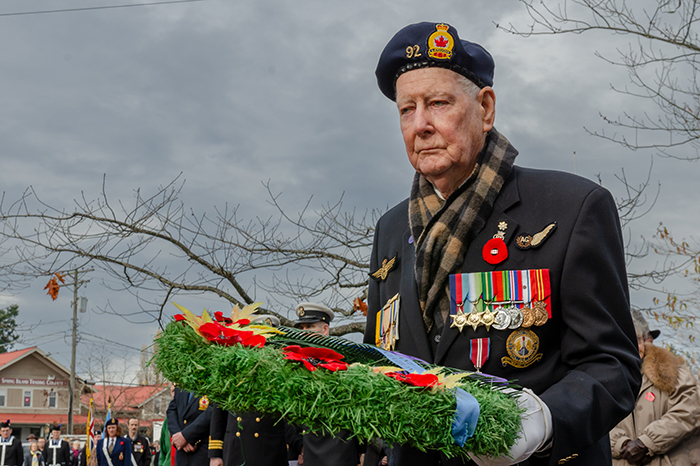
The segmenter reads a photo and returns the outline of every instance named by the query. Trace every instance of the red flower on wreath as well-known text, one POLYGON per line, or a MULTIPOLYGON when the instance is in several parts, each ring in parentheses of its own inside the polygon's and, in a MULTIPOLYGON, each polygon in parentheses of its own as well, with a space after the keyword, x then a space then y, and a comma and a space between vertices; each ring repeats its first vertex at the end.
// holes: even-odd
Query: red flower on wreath
POLYGON ((186 321, 186 319, 184 315, 182 314, 178 314, 174 315, 175 322, 180 321, 186 321))
POLYGON ((199 332, 208 340, 226 346, 231 346, 237 343, 247 347, 252 347, 256 346, 260 347, 264 346, 266 340, 264 336, 258 335, 251 331, 245 331, 233 329, 216 322, 208 322, 203 324, 199 328, 199 332))
POLYGON ((224 323, 227 324, 232 324, 233 322, 231 318, 224 317, 222 311, 215 311, 214 314, 214 319, 218 322, 224 323))
POLYGON ((384 375, 386 375, 404 383, 415 386, 426 387, 430 387, 434 386, 438 384, 438 379, 437 375, 433 374, 421 374, 397 372, 389 372, 384 375))
POLYGON ((302 362, 308 370, 315 371, 317 367, 321 367, 331 371, 344 370, 348 369, 348 364, 339 360, 345 357, 344 356, 330 349, 322 348, 307 347, 303 348, 297 345, 294 345, 283 348, 284 358, 289 360, 302 362))

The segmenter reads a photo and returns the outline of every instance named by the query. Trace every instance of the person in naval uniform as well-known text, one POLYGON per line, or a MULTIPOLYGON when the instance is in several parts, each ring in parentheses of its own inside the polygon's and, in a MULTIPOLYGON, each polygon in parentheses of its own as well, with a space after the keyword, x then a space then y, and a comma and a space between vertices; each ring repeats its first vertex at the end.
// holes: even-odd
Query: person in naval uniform
POLYGON ((98 466, 132 466, 131 443, 129 438, 121 436, 121 431, 116 418, 111 418, 105 424, 106 436, 98 441, 96 452, 97 452, 98 466))
POLYGON ((51 429, 51 438, 45 443, 43 454, 46 466, 69 466, 72 464, 71 459, 71 450, 68 442, 60 438, 61 434, 61 425, 53 425, 51 429))

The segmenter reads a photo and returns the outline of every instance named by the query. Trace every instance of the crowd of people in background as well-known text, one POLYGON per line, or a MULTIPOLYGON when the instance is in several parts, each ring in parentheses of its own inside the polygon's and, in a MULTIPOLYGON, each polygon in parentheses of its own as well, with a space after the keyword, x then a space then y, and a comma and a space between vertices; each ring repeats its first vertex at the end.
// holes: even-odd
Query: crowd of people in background
POLYGON ((14 436, 10 420, 0 423, 0 466, 159 466, 159 441, 151 443, 146 436, 139 433, 139 420, 135 418, 128 419, 128 434, 124 435, 117 419, 112 417, 105 424, 105 436, 102 440, 102 431, 96 430, 95 435, 96 443, 92 448, 89 460, 87 452, 87 442, 76 439, 69 440, 62 438, 62 425, 51 425, 49 438, 38 437, 34 434, 29 434, 25 442, 14 436))

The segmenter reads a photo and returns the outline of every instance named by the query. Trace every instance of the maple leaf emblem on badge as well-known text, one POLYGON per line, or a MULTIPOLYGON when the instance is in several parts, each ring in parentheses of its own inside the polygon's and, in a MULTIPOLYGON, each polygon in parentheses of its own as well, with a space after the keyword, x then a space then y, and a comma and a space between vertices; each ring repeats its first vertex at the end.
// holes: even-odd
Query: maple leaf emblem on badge
POLYGON ((440 36, 436 38, 434 42, 437 47, 443 48, 447 46, 449 42, 444 36, 440 36))

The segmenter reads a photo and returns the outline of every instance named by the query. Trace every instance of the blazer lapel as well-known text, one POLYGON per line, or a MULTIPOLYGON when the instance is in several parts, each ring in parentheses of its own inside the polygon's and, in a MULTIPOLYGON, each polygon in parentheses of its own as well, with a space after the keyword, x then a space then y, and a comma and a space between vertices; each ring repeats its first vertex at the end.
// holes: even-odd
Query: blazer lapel
POLYGON ((401 281, 399 294, 400 298, 400 308, 399 313, 400 319, 399 336, 400 340, 404 338, 415 343, 415 356, 429 362, 432 360, 432 352, 419 303, 414 273, 415 253, 415 248, 413 242, 408 243, 411 235, 410 228, 404 233, 401 266, 401 281))
MULTIPOLYGON (((511 248, 519 225, 517 221, 507 215, 505 211, 517 203, 520 199, 517 184, 517 176, 514 168, 495 203, 491 214, 487 220, 484 227, 473 242, 469 245, 461 271, 463 273, 493 271, 497 269, 504 269, 498 264, 489 264, 483 258, 482 253, 485 242, 498 232, 498 223, 503 220, 508 224, 504 240, 508 248, 511 248)), ((449 318, 443 328, 440 342, 437 347, 435 358, 435 364, 440 364, 447 354, 450 347, 461 333, 456 327, 450 327, 453 319, 449 318)), ((463 331, 469 331, 466 326, 463 331)))

